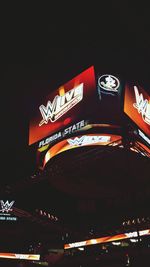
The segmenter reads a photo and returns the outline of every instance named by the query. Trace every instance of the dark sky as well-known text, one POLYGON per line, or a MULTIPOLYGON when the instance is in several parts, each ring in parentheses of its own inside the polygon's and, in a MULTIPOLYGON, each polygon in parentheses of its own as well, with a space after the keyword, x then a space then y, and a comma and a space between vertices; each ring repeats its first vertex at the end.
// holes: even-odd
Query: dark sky
POLYGON ((149 91, 150 78, 149 73, 150 51, 150 39, 149 31, 150 27, 149 10, 146 6, 129 4, 128 2, 113 1, 109 3, 93 7, 87 4, 82 8, 74 4, 63 9, 59 4, 55 8, 51 7, 37 6, 32 9, 27 7, 19 7, 18 11, 12 12, 10 6, 5 15, 1 25, 1 73, 3 74, 1 92, 1 127, 2 139, 1 137, 2 169, 5 165, 5 172, 1 180, 2 184, 8 184, 12 181, 31 172, 32 170, 32 161, 29 156, 28 139, 28 126, 30 114, 29 110, 29 106, 36 97, 40 97, 41 94, 46 94, 72 78, 93 64, 103 71, 114 73, 119 73, 124 76, 144 83, 149 91))

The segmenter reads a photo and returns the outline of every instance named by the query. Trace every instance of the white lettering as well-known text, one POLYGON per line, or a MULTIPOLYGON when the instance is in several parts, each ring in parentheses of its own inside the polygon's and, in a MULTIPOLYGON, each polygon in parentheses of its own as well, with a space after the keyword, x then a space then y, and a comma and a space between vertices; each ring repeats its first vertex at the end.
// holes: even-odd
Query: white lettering
POLYGON ((138 132, 141 137, 149 144, 150 144, 150 140, 142 131, 138 129, 138 132))
POLYGON ((136 103, 133 104, 134 108, 136 108, 137 109, 139 114, 141 113, 142 117, 142 118, 144 121, 145 122, 150 125, 150 104, 148 100, 149 99, 144 99, 143 94, 141 93, 139 93, 138 89, 135 85, 134 87, 135 96, 136 100, 136 103))
POLYGON ((46 139, 39 142, 39 148, 48 144, 57 139, 61 137, 61 132, 59 132, 47 138, 46 139))
POLYGON ((69 110, 83 99, 83 83, 81 83, 81 84, 67 92, 66 93, 66 94, 62 96, 56 95, 52 102, 50 101, 48 101, 46 106, 42 105, 39 108, 40 111, 43 118, 41 122, 40 121, 39 126, 42 126, 43 124, 47 124, 50 119, 51 122, 55 122, 57 120, 69 110))
POLYGON ((10 204, 8 200, 4 203, 4 202, 5 201, 1 200, 0 199, 1 209, 0 211, 4 212, 2 213, 12 211, 12 207, 15 201, 11 201, 10 204))
POLYGON ((70 134, 76 131, 81 129, 82 128, 86 125, 86 121, 82 120, 83 121, 80 121, 73 125, 67 128, 62 132, 55 133, 55 134, 39 142, 39 143, 38 147, 40 148, 51 143, 52 142, 68 134, 70 134))
POLYGON ((86 245, 86 241, 82 241, 80 242, 70 243, 69 245, 71 248, 76 247, 85 246, 86 245))
POLYGON ((84 135, 86 136, 76 137, 73 139, 69 139, 67 140, 70 145, 73 146, 82 146, 87 145, 98 143, 103 143, 107 142, 106 143, 110 141, 110 136, 88 136, 84 135))
POLYGON ((135 237, 136 237, 138 236, 137 232, 128 232, 130 233, 125 233, 126 236, 130 238, 135 237))
POLYGON ((83 120, 69 127, 64 130, 63 135, 64 136, 68 134, 70 134, 82 128, 86 125, 86 122, 83 120))

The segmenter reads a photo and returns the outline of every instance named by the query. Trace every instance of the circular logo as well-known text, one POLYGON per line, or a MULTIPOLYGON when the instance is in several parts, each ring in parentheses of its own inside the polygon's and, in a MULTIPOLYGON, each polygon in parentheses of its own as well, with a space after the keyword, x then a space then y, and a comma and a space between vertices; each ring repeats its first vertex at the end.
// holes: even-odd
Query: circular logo
POLYGON ((107 91, 116 92, 118 92, 118 88, 120 84, 119 80, 114 76, 112 75, 104 74, 106 75, 101 75, 103 76, 99 77, 98 81, 98 85, 103 89, 107 91))

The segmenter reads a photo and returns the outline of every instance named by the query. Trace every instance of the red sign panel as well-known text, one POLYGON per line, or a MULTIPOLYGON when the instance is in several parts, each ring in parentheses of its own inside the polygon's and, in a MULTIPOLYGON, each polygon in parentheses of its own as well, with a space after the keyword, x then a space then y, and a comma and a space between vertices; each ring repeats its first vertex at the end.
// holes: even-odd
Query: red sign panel
POLYGON ((132 120, 146 135, 150 136, 150 96, 144 91, 142 87, 138 86, 132 86, 128 84, 127 84, 125 88, 124 110, 124 111, 132 120))
POLYGON ((45 101, 36 106, 35 106, 30 123, 29 132, 29 145, 30 145, 38 141, 47 136, 52 134, 69 125, 73 123, 81 118, 88 118, 92 111, 93 107, 95 107, 96 93, 96 85, 95 80, 94 67, 92 66, 83 72, 67 83, 56 90, 45 98, 45 101))

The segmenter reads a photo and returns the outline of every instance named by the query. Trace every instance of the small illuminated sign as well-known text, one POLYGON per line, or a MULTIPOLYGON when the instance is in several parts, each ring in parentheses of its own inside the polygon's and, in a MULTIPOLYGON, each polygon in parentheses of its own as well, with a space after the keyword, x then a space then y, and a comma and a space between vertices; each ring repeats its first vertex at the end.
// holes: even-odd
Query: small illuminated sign
POLYGON ((105 143, 110 141, 111 139, 111 137, 110 136, 90 135, 92 136, 88 135, 83 135, 85 136, 78 137, 67 139, 67 140, 71 147, 72 146, 81 146, 90 145, 98 143, 105 143))
POLYGON ((9 203, 8 199, 5 203, 3 200, 0 200, 1 207, 0 211, 3 213, 5 212, 9 213, 7 212, 12 211, 12 207, 15 201, 12 201, 9 203))
POLYGON ((15 217, 11 216, 11 213, 9 213, 13 211, 13 208, 12 208, 15 202, 14 200, 10 202, 8 200, 5 202, 2 200, 0 200, 0 208, 1 206, 0 213, 0 220, 3 221, 16 221, 17 219, 17 217, 15 217))
POLYGON ((98 81, 98 85, 103 89, 107 91, 116 92, 118 92, 118 88, 120 84, 119 80, 114 76, 112 75, 104 74, 106 75, 101 75, 103 76, 99 77, 98 81))
POLYGON ((27 260, 40 260, 40 255, 38 254, 23 254, 9 253, 0 253, 0 258, 14 259, 27 260))
POLYGON ((60 132, 56 133, 53 135, 44 139, 39 142, 38 147, 40 148, 46 145, 48 145, 57 140, 73 133, 79 130, 87 125, 87 121, 83 120, 82 120, 78 122, 72 125, 71 125, 63 130, 64 131, 58 131, 60 132))

